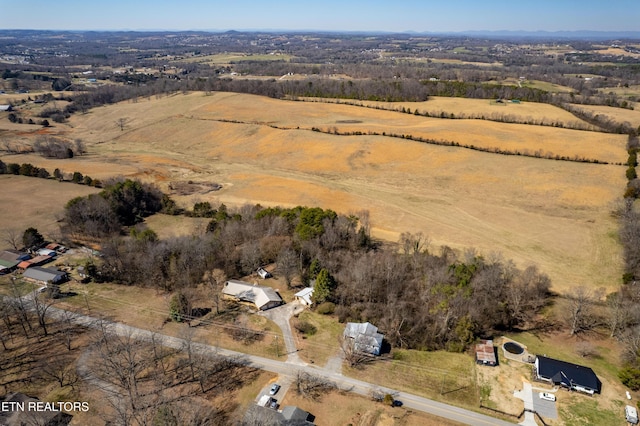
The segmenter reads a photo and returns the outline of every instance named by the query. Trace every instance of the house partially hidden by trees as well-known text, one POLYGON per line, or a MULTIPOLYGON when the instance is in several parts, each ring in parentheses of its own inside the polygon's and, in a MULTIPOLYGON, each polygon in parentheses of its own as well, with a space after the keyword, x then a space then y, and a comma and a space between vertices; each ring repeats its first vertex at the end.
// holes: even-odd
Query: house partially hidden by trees
POLYGON ((351 341, 353 349, 356 351, 373 355, 380 355, 384 336, 378 332, 378 328, 367 322, 363 323, 347 323, 344 332, 345 341, 351 341))
POLYGON ((591 368, 571 363, 542 356, 537 356, 535 363, 535 375, 537 379, 566 387, 570 390, 580 391, 589 394, 600 393, 601 389, 601 382, 591 368))
POLYGON ((238 301, 246 302, 254 304, 259 310, 266 310, 281 305, 283 301, 276 291, 269 287, 265 286, 260 286, 237 280, 227 280, 222 291, 225 297, 234 299, 238 301))
POLYGON ((251 406, 247 411, 245 415, 243 424, 250 425, 275 426, 314 426, 315 416, 295 406, 285 406, 282 410, 278 411, 271 408, 261 406, 256 404, 251 406))

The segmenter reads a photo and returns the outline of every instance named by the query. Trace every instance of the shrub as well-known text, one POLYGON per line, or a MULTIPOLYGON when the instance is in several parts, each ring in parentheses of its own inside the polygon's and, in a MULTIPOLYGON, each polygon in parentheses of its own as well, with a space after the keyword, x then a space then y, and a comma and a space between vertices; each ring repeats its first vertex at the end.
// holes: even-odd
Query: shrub
POLYGON ((317 328, 313 325, 310 323, 306 321, 297 321, 295 325, 294 326, 298 331, 306 335, 313 335, 317 332, 317 328))
POLYGON ((618 376, 623 384, 629 388, 634 391, 640 390, 640 369, 631 366, 627 366, 621 370, 618 374, 618 376))
POLYGON ((325 302, 323 303, 319 304, 316 310, 317 313, 324 315, 329 315, 334 313, 336 308, 335 304, 331 302, 325 302))

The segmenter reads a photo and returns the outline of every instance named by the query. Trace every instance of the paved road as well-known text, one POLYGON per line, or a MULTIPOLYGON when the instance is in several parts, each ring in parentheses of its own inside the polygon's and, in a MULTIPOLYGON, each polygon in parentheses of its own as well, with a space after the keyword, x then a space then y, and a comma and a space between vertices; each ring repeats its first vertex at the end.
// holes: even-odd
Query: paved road
MULTIPOLYGON (((394 395, 397 399, 403 402, 405 407, 414 409, 469 425, 480 426, 505 426, 514 424, 478 413, 418 396, 347 377, 335 372, 329 371, 317 366, 289 363, 237 352, 199 343, 192 343, 193 350, 205 354, 216 354, 244 359, 250 366, 293 378, 297 375, 299 370, 322 376, 335 382, 340 389, 362 395, 368 396, 372 390, 377 390, 394 395)), ((117 335, 128 336, 143 340, 151 340, 153 332, 126 325, 121 323, 115 323, 79 314, 73 314, 71 319, 74 323, 85 326, 95 328, 107 326, 110 332, 117 335)), ((179 349, 183 348, 187 342, 183 339, 165 335, 161 335, 165 346, 179 349)), ((66 311, 57 308, 51 307, 49 311, 52 317, 62 318, 66 311)), ((157 339, 159 333, 155 333, 157 339)))

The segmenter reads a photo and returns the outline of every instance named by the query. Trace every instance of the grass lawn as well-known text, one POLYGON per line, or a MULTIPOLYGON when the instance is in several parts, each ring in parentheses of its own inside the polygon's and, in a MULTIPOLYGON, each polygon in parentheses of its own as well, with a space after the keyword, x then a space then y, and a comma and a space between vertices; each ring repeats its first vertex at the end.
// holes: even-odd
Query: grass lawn
MULTIPOLYGON (((317 330, 315 334, 309 335, 302 335, 292 326, 294 333, 299 333, 299 339, 298 340, 300 348, 299 356, 307 362, 323 366, 326 364, 329 358, 338 354, 340 350, 339 339, 344 330, 344 324, 339 323, 335 317, 319 314, 306 310, 298 315, 298 320, 307 322, 315 326, 317 330)), ((292 318, 292 325, 296 320, 292 318)))
POLYGON ((591 399, 576 395, 567 407, 559 407, 559 417, 564 420, 564 425, 569 426, 597 425, 620 426, 627 425, 624 415, 624 406, 622 401, 617 409, 609 409, 602 406, 597 399, 591 399))
POLYGON ((28 294, 41 286, 22 279, 15 279, 15 288, 10 275, 0 276, 0 295, 15 296, 16 292, 21 296, 27 295, 28 294))
POLYGON ((393 350, 390 360, 382 358, 360 369, 344 367, 343 374, 366 381, 376 377, 376 382, 395 389, 412 393, 425 397, 473 409, 477 409, 478 403, 475 376, 475 363, 471 355, 441 351, 393 350))
MULTIPOLYGON (((211 312, 200 320, 193 321, 191 329, 187 329, 187 324, 167 321, 168 317, 170 296, 153 289, 134 287, 107 283, 103 284, 81 284, 73 282, 64 285, 62 291, 76 292, 74 296, 61 300, 60 307, 83 312, 92 316, 101 316, 136 327, 182 338, 188 330, 194 333, 194 341, 216 346, 244 353, 277 359, 276 336, 282 342, 282 333, 276 324, 264 317, 253 315, 247 315, 242 307, 237 307, 223 315, 218 316, 211 312), (258 333, 260 337, 249 344, 236 340, 228 332, 239 327, 237 320, 244 321, 243 326, 258 333)), ((213 307, 206 302, 206 296, 201 296, 197 308, 213 307)))

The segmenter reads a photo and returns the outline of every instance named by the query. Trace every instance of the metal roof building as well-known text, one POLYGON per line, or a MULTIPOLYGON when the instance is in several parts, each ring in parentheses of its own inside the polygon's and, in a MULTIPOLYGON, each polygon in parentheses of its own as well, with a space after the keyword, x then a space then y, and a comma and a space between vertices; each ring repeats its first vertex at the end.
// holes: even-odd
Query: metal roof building
POLYGON ((283 302, 282 298, 270 287, 260 286, 237 280, 228 280, 225 284, 223 290, 223 294, 229 297, 235 298, 236 300, 253 303, 259 310, 266 310, 281 305, 283 302))
POLYGON ((28 279, 45 284, 50 282, 55 284, 63 281, 66 277, 68 273, 52 268, 45 268, 36 266, 26 269, 23 274, 24 278, 28 279))
POLYGON ((367 322, 365 323, 347 323, 344 332, 344 337, 349 338, 354 340, 354 349, 355 349, 361 352, 376 355, 380 355, 384 335, 377 332, 378 328, 367 322))

